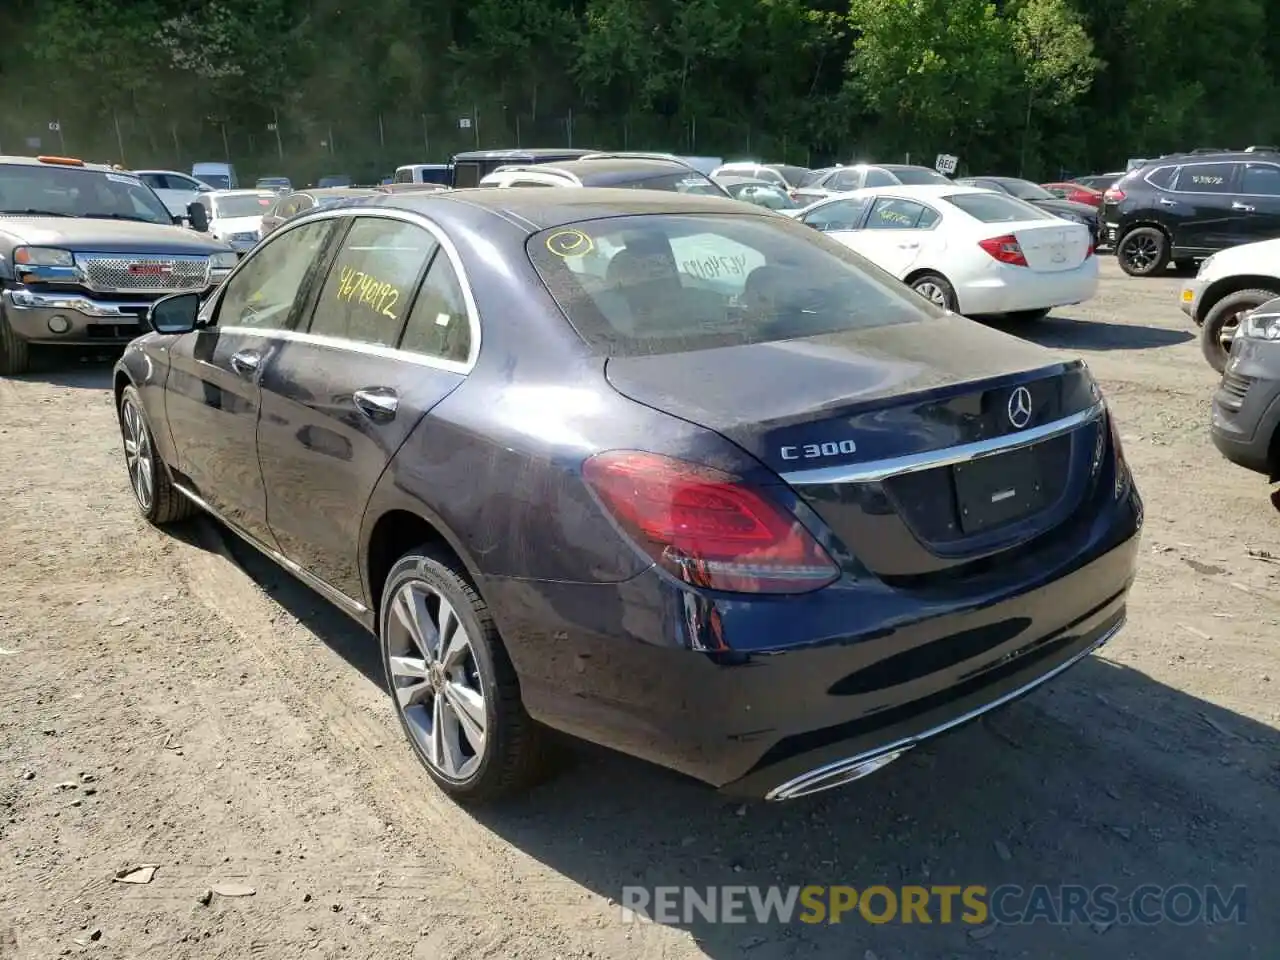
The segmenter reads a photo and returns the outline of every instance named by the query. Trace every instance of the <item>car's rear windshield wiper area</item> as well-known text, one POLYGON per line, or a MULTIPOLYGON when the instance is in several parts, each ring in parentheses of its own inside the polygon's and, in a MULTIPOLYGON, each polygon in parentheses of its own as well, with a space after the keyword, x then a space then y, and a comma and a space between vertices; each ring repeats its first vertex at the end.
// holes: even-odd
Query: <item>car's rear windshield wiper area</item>
POLYGON ((61 217, 68 217, 73 216, 69 213, 33 208, 27 208, 25 209, 6 209, 0 210, 0 215, 17 215, 38 216, 61 217))

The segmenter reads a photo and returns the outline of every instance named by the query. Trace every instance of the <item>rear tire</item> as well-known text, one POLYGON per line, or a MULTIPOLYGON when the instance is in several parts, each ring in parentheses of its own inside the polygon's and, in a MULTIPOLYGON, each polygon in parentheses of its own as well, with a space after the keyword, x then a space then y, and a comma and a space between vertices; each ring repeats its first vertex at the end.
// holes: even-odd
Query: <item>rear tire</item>
POLYGON ((1277 297, 1280 293, 1264 289, 1254 288, 1234 292, 1222 298, 1206 313, 1201 332, 1201 347, 1206 360, 1220 374, 1225 368, 1241 314, 1277 297))
POLYGON ((1130 276, 1144 277, 1158 274, 1166 269, 1170 258, 1170 245, 1167 237, 1161 229, 1154 227, 1139 227, 1129 231, 1116 244, 1116 256, 1121 269, 1130 276))
POLYGON ((935 305, 954 312, 958 312, 958 303, 954 289, 946 278, 936 273, 925 273, 914 278, 911 283, 912 289, 935 305))
POLYGON ((194 514, 196 507, 189 499, 177 491, 172 482, 168 468, 155 449, 154 436, 148 423, 139 395, 134 387, 128 385, 122 393, 118 413, 130 483, 135 503, 142 514, 153 525, 164 526, 187 518, 194 514))
POLYGON ((440 789, 460 803, 476 805, 493 802, 521 792, 543 777, 547 770, 547 731, 533 720, 523 708, 518 679, 489 610, 455 559, 446 552, 427 546, 408 552, 392 567, 385 582, 379 616, 379 640, 387 683, 403 730, 416 755, 440 789))
POLYGON ((10 376, 24 374, 30 369, 29 347, 28 343, 16 335, 4 314, 0 308, 0 375, 10 376))

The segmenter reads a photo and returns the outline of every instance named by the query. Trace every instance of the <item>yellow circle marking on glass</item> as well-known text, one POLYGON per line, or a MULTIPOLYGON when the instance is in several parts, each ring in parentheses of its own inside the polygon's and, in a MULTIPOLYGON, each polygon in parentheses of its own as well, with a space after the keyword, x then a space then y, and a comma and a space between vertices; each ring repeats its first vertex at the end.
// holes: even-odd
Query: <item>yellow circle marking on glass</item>
POLYGON ((566 229, 557 231, 549 236, 546 241, 546 247, 552 254, 565 258, 586 256, 594 250, 594 242, 589 236, 577 229, 566 229))

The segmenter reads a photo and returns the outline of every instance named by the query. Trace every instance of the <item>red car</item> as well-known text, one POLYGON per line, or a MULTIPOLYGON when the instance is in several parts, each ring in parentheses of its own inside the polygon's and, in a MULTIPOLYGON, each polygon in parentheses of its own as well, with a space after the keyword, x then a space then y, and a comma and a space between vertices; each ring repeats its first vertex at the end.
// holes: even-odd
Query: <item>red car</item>
POLYGON ((1069 182, 1043 183, 1043 188, 1060 198, 1079 203, 1087 204, 1095 208, 1101 209, 1103 192, 1081 184, 1069 182))

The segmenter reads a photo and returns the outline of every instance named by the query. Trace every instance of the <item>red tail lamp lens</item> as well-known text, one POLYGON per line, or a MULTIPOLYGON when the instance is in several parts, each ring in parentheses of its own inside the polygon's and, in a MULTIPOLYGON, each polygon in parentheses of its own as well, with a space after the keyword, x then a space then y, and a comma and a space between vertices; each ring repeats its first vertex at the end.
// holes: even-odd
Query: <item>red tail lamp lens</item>
POLYGON ((801 593, 818 589, 836 580, 840 571, 827 553, 793 515, 732 475, 704 466, 650 453, 631 451, 612 451, 591 457, 583 465, 584 478, 624 531, 657 563, 684 582, 709 589, 761 593, 801 593))

